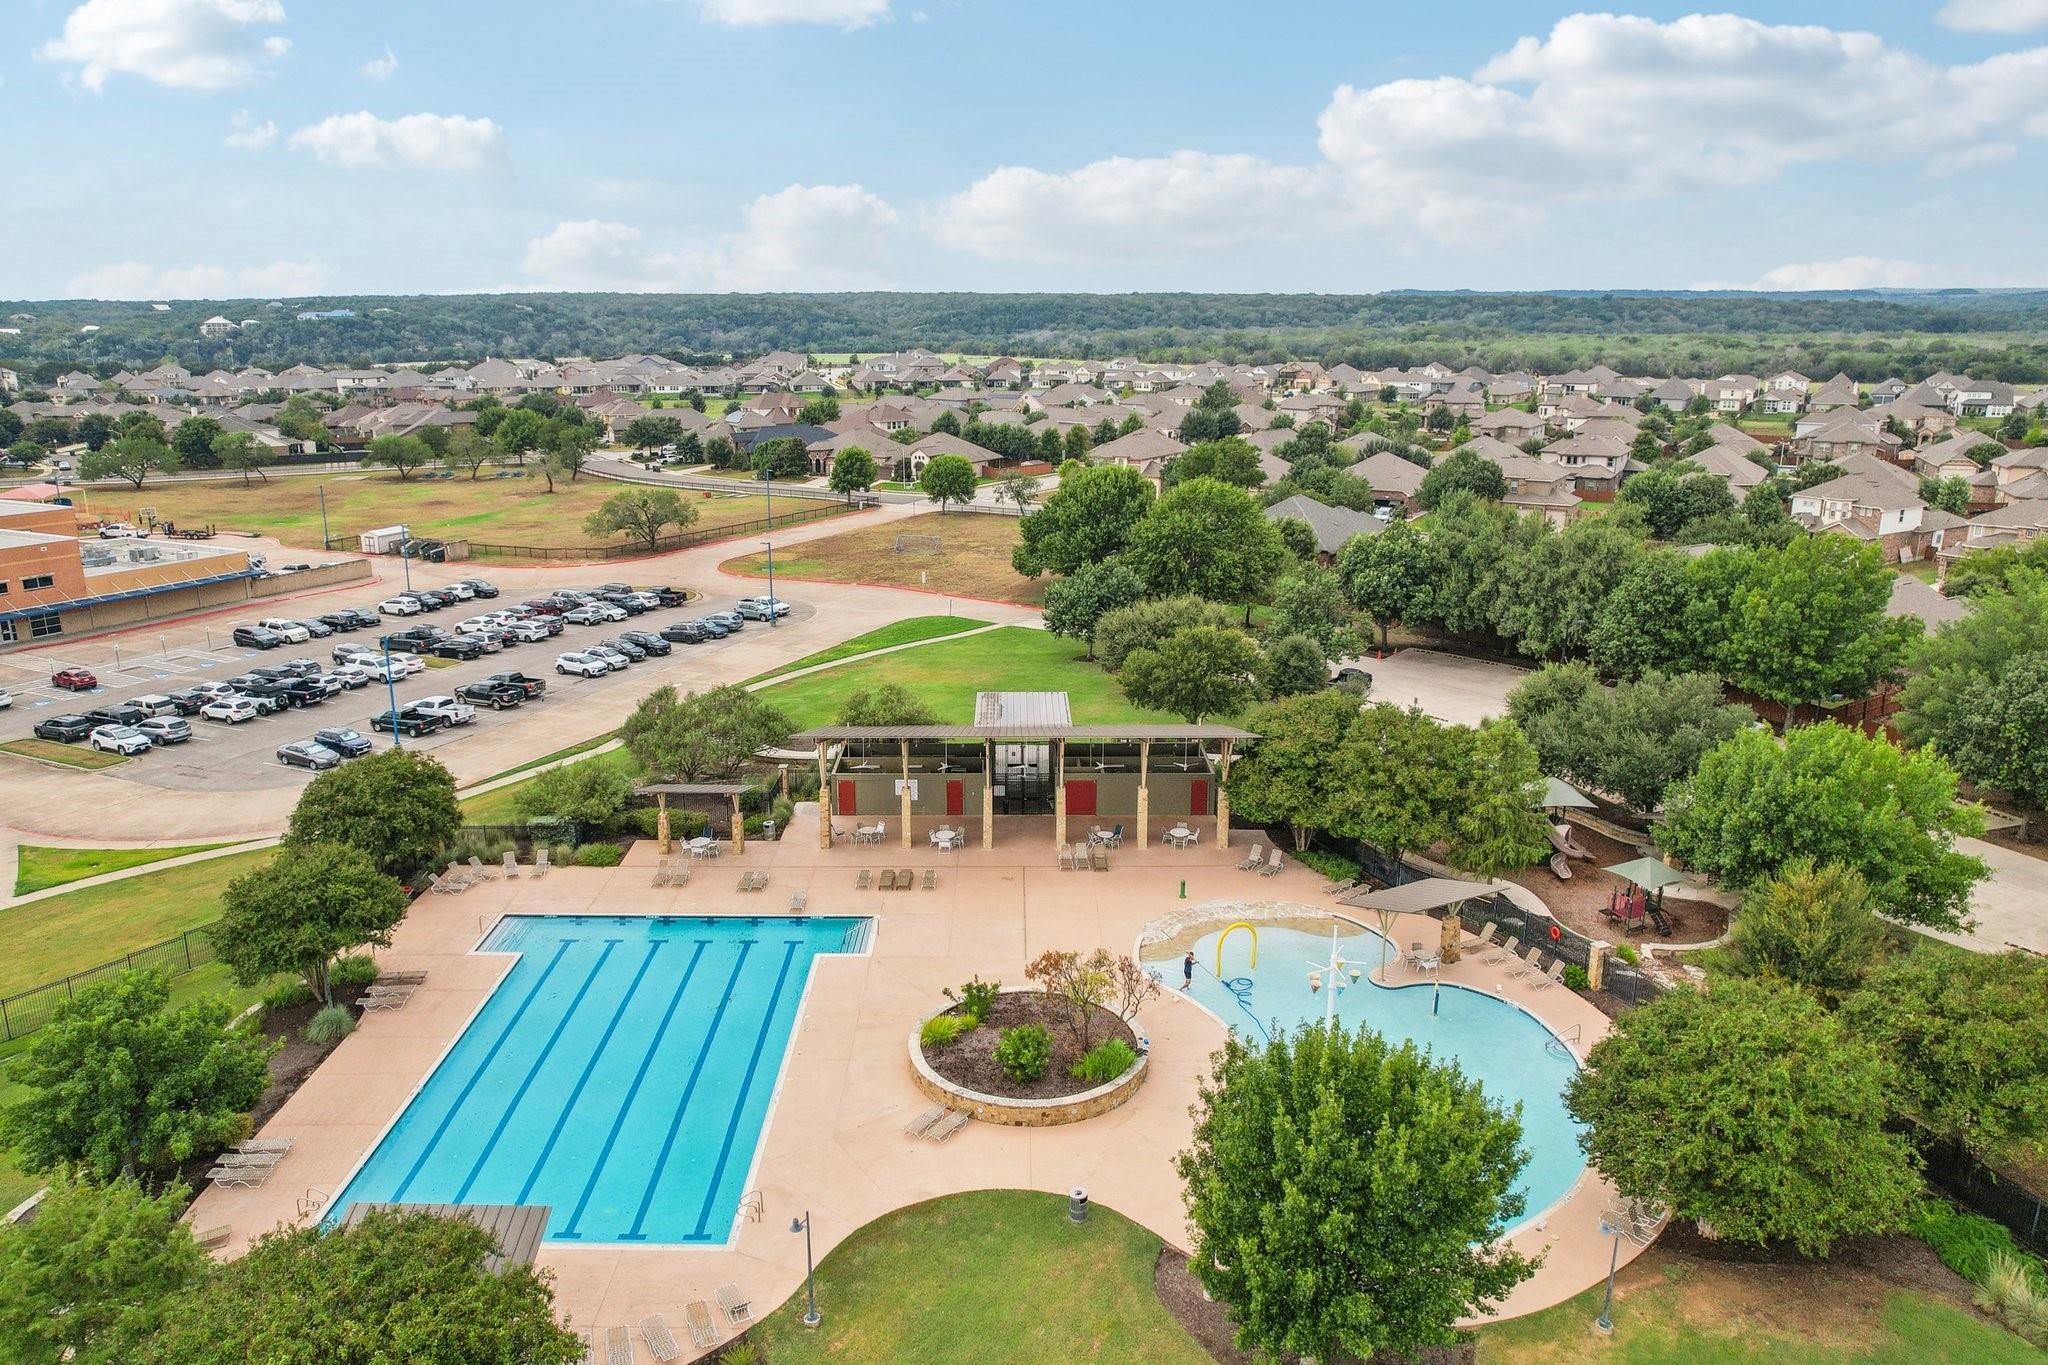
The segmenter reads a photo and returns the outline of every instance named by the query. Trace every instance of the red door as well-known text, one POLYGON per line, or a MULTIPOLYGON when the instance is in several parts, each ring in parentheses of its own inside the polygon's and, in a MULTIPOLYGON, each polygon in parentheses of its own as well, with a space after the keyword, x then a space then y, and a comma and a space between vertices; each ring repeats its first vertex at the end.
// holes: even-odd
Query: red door
POLYGON ((948 817, 962 817, 964 813, 964 784, 958 780, 948 780, 946 784, 946 813, 948 817))
POLYGON ((1097 812, 1097 783, 1092 780, 1078 780, 1067 783, 1067 811, 1070 816, 1094 816, 1097 812))
POLYGON ((843 779, 838 783, 837 794, 837 813, 846 816, 853 816, 857 814, 856 785, 854 781, 849 779, 843 779))
POLYGON ((1209 785, 1207 779, 1194 779, 1190 784, 1190 815, 1198 817, 1209 815, 1209 785))

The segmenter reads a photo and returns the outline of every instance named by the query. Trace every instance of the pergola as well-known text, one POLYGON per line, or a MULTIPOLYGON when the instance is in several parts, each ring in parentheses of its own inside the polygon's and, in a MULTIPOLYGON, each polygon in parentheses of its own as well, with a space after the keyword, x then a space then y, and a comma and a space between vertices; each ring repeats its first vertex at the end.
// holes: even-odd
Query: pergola
POLYGON ((1651 893, 1655 898, 1654 904, 1661 909, 1664 889, 1685 880, 1685 875, 1656 858, 1642 857, 1624 863, 1605 868, 1609 872, 1651 893))
POLYGON ((744 851, 744 831, 740 797, 751 788, 745 783, 686 782, 682 783, 659 783, 637 786, 634 791, 635 796, 655 796, 658 810, 657 836, 662 854, 673 852, 668 802, 669 796, 715 796, 729 799, 732 811, 730 831, 734 853, 744 851))

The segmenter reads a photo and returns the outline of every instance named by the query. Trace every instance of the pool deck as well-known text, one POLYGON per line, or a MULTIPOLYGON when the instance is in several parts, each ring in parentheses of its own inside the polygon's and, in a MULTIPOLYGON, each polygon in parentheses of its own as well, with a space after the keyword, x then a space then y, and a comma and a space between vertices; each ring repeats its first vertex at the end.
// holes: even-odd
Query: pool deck
MULTIPOLYGON (((324 1215, 304 1200, 337 1192, 510 969, 511 958, 470 952, 501 914, 783 915, 793 892, 807 890, 809 915, 874 915, 877 924, 868 954, 817 958, 749 1182, 765 1211, 722 1248, 542 1245, 537 1263, 553 1274, 558 1308, 578 1330, 632 1323, 658 1311, 681 1336, 686 1304, 735 1283, 763 1316, 803 1285, 803 1238, 789 1233, 791 1215, 812 1214, 819 1256, 878 1215, 940 1195, 996 1187, 1063 1192, 1076 1185, 1180 1247, 1189 1241, 1173 1156, 1188 1143, 1198 1079, 1225 1033, 1211 1014, 1173 990, 1146 1008, 1137 1026, 1151 1041, 1151 1076, 1128 1105, 1081 1123, 1039 1130, 970 1124, 942 1145, 904 1135, 904 1123, 924 1109, 903 1049, 910 1026, 943 1001, 939 990, 975 975, 1023 987, 1023 964, 1048 947, 1130 951, 1149 920, 1211 901, 1226 922, 1240 904, 1332 910, 1322 877, 1294 865, 1273 878, 1235 870, 1253 838, 1238 833, 1233 847, 1120 849, 1107 873, 1057 870, 1049 820, 1002 819, 996 848, 939 854, 919 839, 917 847, 817 847, 815 806, 802 806, 784 840, 697 862, 687 887, 653 887, 654 845, 642 842, 618 869, 557 868, 544 879, 494 880, 456 896, 423 896, 380 957, 390 969, 426 970, 427 981, 401 1010, 370 1014, 284 1105, 260 1136, 294 1138, 296 1144, 260 1189, 206 1188, 188 1216, 195 1227, 230 1229, 222 1254, 235 1256, 266 1229, 324 1215), (859 868, 938 868, 937 890, 855 891, 859 868), (764 892, 738 892, 740 872, 770 871, 764 892)), ((1520 1228, 1511 1242, 1545 1264, 1500 1305, 1498 1316, 1517 1316, 1562 1302, 1605 1276, 1611 1243, 1596 1228, 1612 1190, 1590 1171, 1565 1199, 1520 1228)), ((1584 1054, 1608 1025, 1593 1005, 1561 987, 1538 991, 1468 957, 1442 974, 1525 1007, 1584 1054)), ((1395 939, 1435 941, 1435 922, 1404 916, 1395 939)), ((636 1360, 652 1360, 635 1332, 636 1360)), ((1624 1262, 1640 1250, 1624 1240, 1624 1262)))

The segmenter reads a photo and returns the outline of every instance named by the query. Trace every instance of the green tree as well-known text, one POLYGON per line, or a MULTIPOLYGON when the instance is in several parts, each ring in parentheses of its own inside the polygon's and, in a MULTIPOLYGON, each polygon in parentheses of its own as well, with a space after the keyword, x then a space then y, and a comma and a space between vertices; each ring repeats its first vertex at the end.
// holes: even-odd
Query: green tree
POLYGON ((1452 752, 1458 755, 1458 792, 1449 815, 1448 856, 1454 865, 1486 880, 1539 862, 1550 853, 1546 822, 1537 809, 1545 787, 1536 752, 1512 720, 1496 719, 1484 722, 1475 730, 1451 727, 1452 752))
POLYGON ((697 509, 684 501, 679 493, 670 489, 635 487, 613 494, 581 523, 586 534, 602 539, 618 534, 626 534, 650 553, 657 551, 664 531, 671 525, 683 530, 697 519, 697 509))
POLYGON ((877 477, 876 463, 871 452, 861 447, 848 447, 838 452, 833 461, 828 483, 831 490, 844 495, 871 490, 877 477))
POLYGON ((1995 678, 1977 677, 1955 698, 1954 723, 1938 745, 1962 775, 1976 783, 2012 793, 2038 807, 2048 803, 2048 648, 2013 658, 1995 678))
POLYGON ((1554 533, 1540 515, 1522 516, 1500 503, 1482 500, 1463 490, 1448 494, 1431 520, 1428 536, 1435 574, 1427 600, 1429 616, 1451 633, 1476 633, 1495 630, 1509 586, 1522 574, 1531 548, 1554 533))
POLYGON ((2037 537, 2023 544, 1974 550, 1956 561, 1945 573, 1944 594, 1951 597, 1972 598, 2013 589, 2021 570, 2029 570, 2048 577, 2048 537, 2037 537))
POLYGON ((1349 624, 1351 610, 1338 572, 1310 563, 1298 563, 1273 584, 1270 597, 1271 615, 1266 626, 1272 635, 1300 634, 1313 639, 1326 658, 1356 652, 1359 642, 1349 624))
POLYGON ((1194 445, 1171 460, 1165 467, 1164 482, 1171 488, 1192 478, 1205 477, 1243 488, 1255 487, 1265 482, 1265 475, 1260 465, 1258 450, 1242 437, 1230 436, 1220 439, 1210 439, 1194 445))
POLYGON ((1360 708, 1356 697, 1341 691, 1326 689, 1281 697, 1254 709, 1246 718, 1245 727, 1260 737, 1231 767, 1228 789, 1233 811, 1261 824, 1289 826, 1297 852, 1306 849, 1315 830, 1330 828, 1345 797, 1338 766, 1330 760, 1339 751, 1360 708))
POLYGON ((1957 475, 1938 479, 1923 477, 1918 481, 1921 499, 1930 506, 1958 516, 1966 516, 1971 498, 1971 488, 1968 480, 1957 475))
POLYGON ((287 840, 295 844, 338 843, 352 846, 368 854, 383 872, 402 880, 429 866, 456 835, 462 823, 452 775, 437 760, 408 749, 392 748, 367 756, 316 777, 301 794, 289 821, 287 840))
POLYGON ((1774 879, 1752 890, 1745 898, 1731 928, 1723 956, 1728 969, 1741 976, 1774 978, 1815 992, 1831 1004, 1859 986, 1884 951, 1884 927, 1871 905, 1869 887, 1859 872, 1837 865, 1818 867, 1804 858, 1788 863, 1774 879))
POLYGON ((1575 522, 1558 535, 1538 535, 1520 564, 1520 571, 1504 581, 1498 611, 1498 633, 1514 641, 1519 653, 1536 658, 1583 653, 1589 646, 1602 604, 1645 551, 1638 534, 1610 518, 1601 518, 1575 522))
POLYGON ((97 451, 115 437, 115 426, 104 413, 91 412, 80 417, 74 427, 74 438, 84 443, 89 450, 97 451))
POLYGON ((1895 1230, 1909 1217, 1921 1187, 1909 1143, 1886 1129, 1888 1066, 1878 1049, 1846 1028, 1809 994, 1772 982, 1730 978, 1705 991, 1678 989, 1615 1020, 1566 1088, 1566 1107, 1585 1128, 1579 1141, 1593 1163, 1625 1197, 1665 1204, 1676 1217, 1694 1219, 1726 1241, 1755 1244, 1789 1242, 1805 1255, 1824 1255, 1840 1237, 1895 1230))
POLYGON ((1135 470, 1118 464, 1085 468, 1061 480, 1060 485, 1038 510, 1021 520, 1018 544, 1012 549, 1012 566, 1021 574, 1032 577, 1042 573, 1072 574, 1084 565, 1108 559, 1124 550, 1135 527, 1155 501, 1155 491, 1149 480, 1135 470))
POLYGON ((1257 698, 1266 661, 1255 642, 1240 631, 1212 626, 1193 626, 1175 632, 1153 648, 1136 648, 1125 659, 1117 681, 1127 697, 1138 706, 1173 712, 1191 723, 1213 716, 1235 715, 1257 698))
POLYGON ((219 422, 212 418, 203 416, 192 416, 183 421, 172 435, 170 443, 184 467, 203 470, 218 467, 214 460, 214 444, 225 433, 219 422))
POLYGON ((225 997, 212 996, 169 1010, 170 977, 163 969, 129 971, 81 988, 55 1006, 50 1020, 14 1065, 12 1078, 27 1094, 0 1114, 0 1141, 11 1147, 21 1168, 36 1173, 74 1165, 102 1180, 158 1171, 234 1141, 248 1131, 246 1114, 268 1086, 268 1059, 275 1049, 257 1034, 227 1027, 235 1012, 225 997))
POLYGON ((541 469, 547 484, 547 491, 553 493, 556 479, 565 477, 572 482, 580 476, 588 456, 596 449, 601 439, 598 429, 590 424, 571 421, 565 415, 548 423, 542 441, 541 469))
POLYGON ((738 685, 728 685, 679 696, 672 686, 664 685, 646 696, 620 729, 620 738, 653 780, 726 780, 736 774, 760 749, 783 746, 794 727, 783 712, 738 685))
POLYGON ((2019 1143, 2039 1152, 2048 1141, 2048 1010, 2048 962, 2017 951, 1991 955, 1929 948, 1896 956, 1870 976, 1864 988, 1846 999, 1841 1013, 1849 1029, 1876 1045, 1885 1054, 1894 1075, 1900 1107, 1927 1129, 1982 1153, 2019 1143))
POLYGON ((1817 705, 1835 696, 1860 697, 1897 672, 1920 628, 1917 618, 1897 618, 1887 615, 1894 575, 1878 547, 1833 534, 1801 537, 1780 548, 1756 550, 1731 601, 1717 654, 1722 674, 1738 687, 1784 705, 1789 713, 1802 705, 1817 705))
POLYGON ((361 461, 362 465, 387 467, 396 472, 401 480, 408 480, 414 471, 433 462, 433 453, 426 443, 416 436, 385 435, 374 438, 369 444, 361 461))
POLYGON ((1229 1307, 1239 1347, 1327 1360, 1450 1345, 1458 1339, 1457 1322, 1500 1300, 1536 1267, 1504 1241, 1505 1226, 1524 1209, 1513 1183, 1527 1160, 1519 1119, 1489 1102, 1478 1083, 1406 1043, 1396 1048, 1372 1031, 1308 1027, 1255 1048, 1232 1036, 1216 1056, 1198 1094, 1192 1144, 1177 1160, 1194 1237, 1189 1263, 1209 1293, 1229 1307))
POLYGON ((1143 600, 1105 613, 1096 623, 1095 646, 1098 659, 1107 672, 1118 673, 1130 653, 1141 647, 1154 647, 1177 631, 1202 624, 1225 629, 1238 629, 1236 614, 1228 608, 1189 595, 1168 598, 1143 600))
POLYGON ((452 428, 437 428, 446 433, 447 447, 441 454, 442 463, 451 473, 467 472, 472 482, 478 479, 482 468, 497 457, 496 447, 472 426, 466 425, 452 428))
POLYGON ((1089 433, 1084 426, 1078 424, 1067 428, 1063 442, 1063 459, 1086 461, 1090 446, 1089 433))
POLYGON ((802 439, 785 437, 759 442, 751 451, 751 462, 758 478, 764 481, 771 481, 775 479, 796 480, 807 478, 810 472, 808 448, 802 439))
POLYGON ((516 806, 526 820, 564 820, 574 822, 585 830, 602 831, 615 825, 633 793, 633 778, 623 766, 600 756, 542 770, 517 789, 516 806))
POLYGON ((1955 839, 1983 832, 1982 809, 1957 802, 1957 775, 1939 756, 1924 750, 1906 754, 1887 741, 1831 723, 1796 729, 1780 741, 1760 729, 1746 729, 1707 752, 1694 776, 1674 785, 1666 795, 1660 842, 1666 851, 1738 888, 1750 889, 1774 878, 1796 859, 1850 867, 1864 875, 1879 913, 1906 923, 1953 930, 1961 925, 1973 885, 1988 874, 1983 861, 1955 850, 1955 839))
POLYGON ((679 442, 683 433, 681 422, 677 418, 657 416, 637 417, 629 422, 621 434, 622 444, 639 451, 658 449, 679 442))
POLYGON ((124 480, 139 490, 152 473, 171 474, 180 469, 181 461, 176 452, 160 440, 141 435, 125 435, 96 451, 87 451, 78 461, 80 479, 88 482, 112 479, 124 480))
MULTIPOLYGON (((117 425, 118 438, 129 438, 161 444, 168 444, 169 438, 164 422, 155 414, 141 409, 123 413, 117 425)), ((39 419, 30 428, 31 437, 52 445, 65 443, 66 435, 58 426, 63 419, 39 419)))
POLYGON ((1465 491, 1480 499, 1497 501, 1505 497, 1508 490, 1505 477, 1499 465, 1470 447, 1460 447, 1434 465, 1424 477, 1416 493, 1417 502, 1426 509, 1435 510, 1452 492, 1465 491))
POLYGON ((1331 756, 1335 780, 1342 794, 1330 832, 1363 840, 1397 861, 1403 852, 1425 849, 1450 835, 1466 767, 1450 730, 1417 710, 1376 703, 1362 709, 1349 728, 1342 747, 1331 756))
POLYGON ((2003 574, 2005 585, 1973 596, 1973 610, 1925 638, 1914 653, 1913 670, 1902 693, 1898 727, 1909 744, 1935 746, 1970 780, 2011 791, 2038 803, 2048 792, 2048 738, 2035 723, 2043 706, 2038 685, 2048 644, 2048 574, 2017 563, 2003 574))
POLYGON ((218 954, 241 986, 255 988, 281 972, 296 972, 322 1003, 334 1004, 329 969, 337 956, 365 945, 389 946, 391 932, 405 916, 408 901, 404 889, 358 848, 338 843, 287 844, 269 865, 231 880, 223 890, 222 913, 210 935, 218 954))
POLYGON ((1705 621, 1694 608, 1702 603, 1694 589, 1696 576, 1689 571, 1692 561, 1678 551, 1651 548, 1636 558, 1597 606, 1586 642, 1590 658, 1603 673, 1631 678, 1650 671, 1685 671, 1718 639, 1719 620, 1705 621), (1714 632, 1706 641, 1699 638, 1701 628, 1714 632))
POLYGON ((523 465, 527 456, 542 447, 548 435, 549 421, 539 413, 522 407, 507 410, 489 434, 492 441, 505 458, 516 464, 523 465))
POLYGON ((1652 669, 1640 679, 1605 688, 1584 663, 1548 666, 1523 681, 1509 694, 1508 711, 1536 749, 1545 772, 1615 796, 1640 813, 1650 814, 1673 782, 1692 775, 1707 752, 1754 722, 1749 709, 1724 702, 1719 680, 1707 674, 1664 675, 1652 669))
POLYGON ((312 1225, 276 1230, 259 1239, 246 1254, 217 1268, 192 1291, 170 1302, 147 1359, 160 1365, 235 1365, 250 1361, 317 1361, 340 1365, 377 1365, 397 1361, 517 1362, 521 1365, 570 1365, 585 1358, 586 1344, 555 1317, 549 1278, 529 1265, 507 1265, 493 1273, 484 1262, 496 1249, 491 1234, 467 1220, 379 1210, 355 1225, 328 1231, 312 1225))
POLYGON ((1320 545, 1314 529, 1307 521, 1294 517, 1282 517, 1273 522, 1284 547, 1291 556, 1305 562, 1314 560, 1320 552, 1320 545))
POLYGON ((1304 694, 1324 689, 1329 682, 1329 657, 1320 643, 1312 636, 1298 632, 1279 635, 1266 644, 1266 666, 1263 678, 1266 693, 1276 697, 1304 694))
POLYGON ((282 435, 297 441, 321 444, 328 442, 329 434, 320 418, 320 411, 305 394, 298 394, 287 400, 274 419, 274 424, 282 435))
POLYGON ((1407 521, 1396 519, 1377 534, 1356 536, 1346 543, 1338 557, 1337 568, 1346 596, 1352 606, 1370 618, 1378 629, 1381 651, 1389 647, 1389 630, 1425 608, 1436 569, 1432 549, 1426 537, 1407 521))
POLYGON ((1214 601, 1247 603, 1264 592, 1288 555, 1259 504, 1239 488, 1207 478, 1194 478, 1171 489, 1146 512, 1132 532, 1123 558, 1154 594, 1191 593, 1214 601))
POLYGON ((1632 476, 1623 483, 1617 499, 1620 505, 1641 510, 1651 535, 1664 541, 1680 538, 1680 532, 1693 523, 1736 510, 1736 502, 1725 476, 1682 467, 1653 469, 1632 476))
POLYGON ((223 470, 240 473, 247 487, 250 473, 254 472, 267 482, 264 466, 270 456, 267 449, 259 444, 249 432, 225 433, 214 441, 212 452, 215 464, 223 470))
POLYGON ((4 454, 0 458, 25 470, 43 461, 48 454, 44 447, 33 441, 20 440, 5 449, 4 454))
POLYGON ((1084 641, 1088 658, 1094 659, 1097 624, 1109 613, 1138 602, 1144 595, 1144 585, 1137 575, 1115 559, 1082 565, 1074 573, 1054 580, 1047 588, 1043 614, 1046 627, 1053 634, 1084 641))
POLYGON ((799 412, 798 422, 808 425, 823 426, 841 417, 841 406, 836 396, 824 395, 811 398, 804 403, 799 412))
POLYGON ((839 708, 836 724, 852 726, 900 726, 937 724, 938 717, 931 707, 908 688, 893 682, 883 682, 872 686, 859 688, 846 697, 839 708))
POLYGON ((154 1195, 130 1178, 95 1184, 59 1175, 53 1179, 31 1218, 0 1233, 0 1356, 19 1365, 100 1365, 137 1359, 169 1301, 204 1274, 209 1263, 180 1217, 190 1197, 189 1188, 175 1182, 154 1195))
POLYGON ((942 514, 949 502, 963 504, 972 501, 976 485, 976 474, 973 464, 963 455, 940 455, 932 458, 925 465, 918 479, 918 486, 930 501, 937 503, 942 514))

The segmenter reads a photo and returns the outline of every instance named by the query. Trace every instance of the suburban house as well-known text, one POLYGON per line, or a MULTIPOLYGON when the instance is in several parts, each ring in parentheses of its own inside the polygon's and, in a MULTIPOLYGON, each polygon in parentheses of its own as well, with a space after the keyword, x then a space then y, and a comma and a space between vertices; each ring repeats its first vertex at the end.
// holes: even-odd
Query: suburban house
POLYGON ((1700 391, 1692 382, 1677 377, 1663 381, 1649 391, 1650 400, 1670 411, 1680 412, 1687 408, 1700 391))
POLYGON ((1884 427, 1882 420, 1866 412, 1845 410, 1808 433, 1796 436, 1779 449, 1792 463, 1837 462, 1847 456, 1868 454, 1895 460, 1905 444, 1901 438, 1884 427))
POLYGON ((1470 423, 1471 430, 1477 435, 1491 436, 1513 446, 1519 446, 1532 439, 1542 436, 1546 425, 1540 416, 1509 407, 1475 416, 1470 423))
POLYGON ((1944 439, 1921 446, 1911 452, 1912 464, 1918 474, 1934 478, 1960 477, 1966 479, 1974 478, 1985 468, 1966 452, 1980 445, 1989 445, 2003 452, 2003 447, 1974 431, 1953 433, 1944 439))
POLYGON ((1838 373, 1812 393, 1806 404, 1809 411, 1825 411, 1840 408, 1857 406, 1860 400, 1856 384, 1846 374, 1838 373))
POLYGON ((1420 466, 1389 451, 1381 450, 1366 456, 1344 472, 1370 485, 1376 504, 1394 509, 1404 517, 1420 510, 1416 497, 1426 471, 1420 466))
POLYGON ((1877 457, 1865 455, 1838 462, 1845 471, 1838 477, 1793 494, 1791 516, 1811 529, 1837 531, 1881 545, 1888 559, 1906 563, 1938 554, 1948 534, 1967 524, 1959 517, 1927 507, 1918 494, 1917 476, 1877 457))
POLYGON ((1146 428, 1095 447, 1090 453, 1091 462, 1097 464, 1120 464, 1134 469, 1162 486, 1165 463, 1187 449, 1183 443, 1164 432, 1146 428))
MULTIPOLYGON (((1750 489, 1761 483, 1769 476, 1769 472, 1732 445, 1718 443, 1685 458, 1707 472, 1720 475, 1728 481, 1731 491, 1739 498, 1750 489)), ((1759 442, 1756 449, 1764 449, 1759 442)))
POLYGON ((1354 536, 1376 534, 1384 529, 1385 521, 1371 514, 1325 504, 1302 493, 1275 502, 1264 510, 1266 520, 1275 523, 1288 519, 1299 520, 1309 525, 1316 538, 1318 563, 1330 564, 1354 536))

